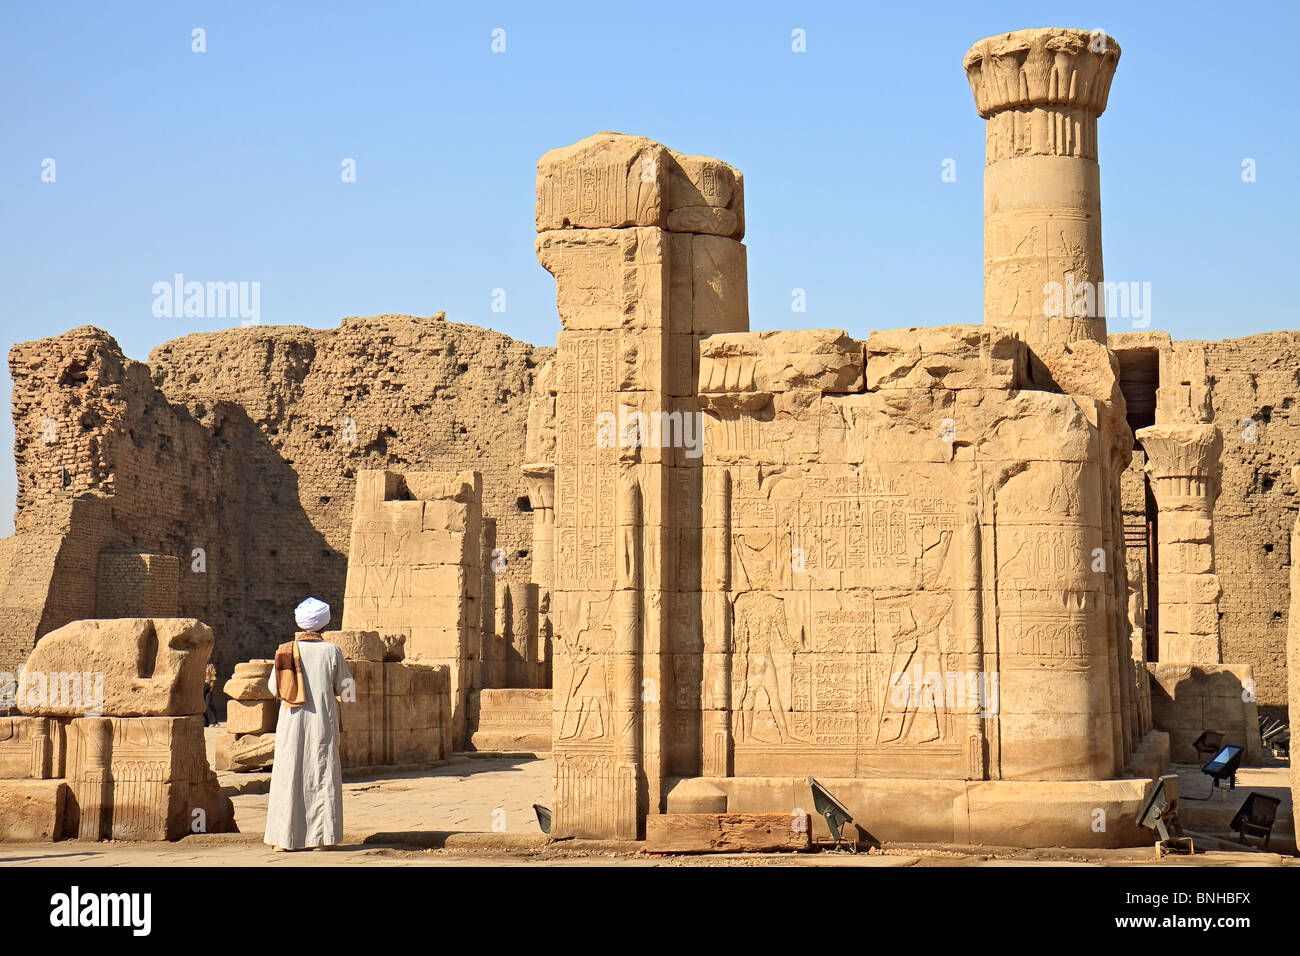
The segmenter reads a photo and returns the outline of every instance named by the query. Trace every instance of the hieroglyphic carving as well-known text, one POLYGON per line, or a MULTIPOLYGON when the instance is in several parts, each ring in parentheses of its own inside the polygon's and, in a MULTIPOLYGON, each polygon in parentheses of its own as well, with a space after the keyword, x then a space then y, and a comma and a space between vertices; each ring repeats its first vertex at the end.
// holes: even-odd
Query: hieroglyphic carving
POLYGON ((557 360, 557 441, 556 486, 557 554, 556 575, 558 587, 578 587, 597 579, 613 580, 615 572, 615 546, 617 446, 597 443, 597 414, 612 413, 616 406, 617 332, 584 334, 566 333, 557 360))

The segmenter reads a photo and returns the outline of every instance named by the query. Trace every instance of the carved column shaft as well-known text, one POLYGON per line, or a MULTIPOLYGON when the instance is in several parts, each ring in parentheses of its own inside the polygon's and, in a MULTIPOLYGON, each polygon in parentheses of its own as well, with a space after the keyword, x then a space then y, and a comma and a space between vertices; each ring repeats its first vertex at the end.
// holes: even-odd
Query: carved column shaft
POLYGON ((1218 494, 1222 437, 1217 426, 1210 424, 1151 425, 1135 433, 1147 455, 1146 469, 1157 505, 1158 627, 1159 661, 1167 663, 1222 663, 1217 603, 1221 588, 1214 566, 1213 507, 1218 494))
POLYGON ((732 771, 731 704, 731 665, 730 542, 731 485, 729 472, 724 468, 717 468, 712 477, 713 515, 714 525, 710 533, 710 546, 712 550, 712 578, 708 583, 713 603, 713 626, 705 630, 703 703, 702 770, 705 776, 730 776, 732 771))
POLYGON ((1103 34, 1061 29, 1033 29, 995 36, 977 42, 963 60, 980 116, 988 120, 984 182, 985 238, 985 322, 1018 330, 1031 348, 1039 344, 1063 345, 1083 338, 1106 342, 1104 303, 1086 293, 1103 279, 1097 129, 1120 53, 1117 42, 1103 34), (1059 310, 1046 287, 1055 282, 1060 291, 1059 310))
POLYGON ((640 490, 634 476, 629 469, 620 475, 619 502, 619 542, 614 659, 616 688, 615 751, 615 767, 617 786, 615 813, 616 838, 638 840, 638 787, 641 762, 640 654, 642 646, 641 616, 642 556, 642 512, 640 490))

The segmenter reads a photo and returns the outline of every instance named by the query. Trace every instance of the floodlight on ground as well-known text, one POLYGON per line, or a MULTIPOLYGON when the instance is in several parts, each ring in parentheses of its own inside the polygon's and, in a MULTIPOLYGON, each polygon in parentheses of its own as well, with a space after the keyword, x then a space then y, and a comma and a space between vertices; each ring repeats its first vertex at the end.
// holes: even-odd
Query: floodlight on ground
POLYGON ((1246 843, 1248 837, 1262 837, 1262 846, 1267 849, 1279 805, 1280 799, 1252 791, 1248 796, 1231 821, 1230 829, 1237 831, 1240 843, 1246 843))
POLYGON ((541 832, 549 835, 551 831, 552 821, 552 816, 551 812, 548 808, 534 803, 533 806, 541 832))
POLYGON ((1212 778, 1212 788, 1211 795, 1226 779, 1229 789, 1235 789, 1235 776, 1243 756, 1244 748, 1236 745, 1225 745, 1217 752, 1213 758, 1202 766, 1201 771, 1212 778))
POLYGON ((813 778, 809 777, 807 781, 811 789, 815 808, 825 819, 829 830, 835 842, 835 846, 839 847, 844 837, 842 831, 844 826, 852 822, 852 815, 846 807, 813 778))
POLYGON ((1191 839, 1186 837, 1177 816, 1179 793, 1179 777, 1175 774, 1168 774, 1158 778, 1136 821, 1139 825, 1157 832, 1157 840, 1155 845, 1157 857, 1169 854, 1189 854, 1194 852, 1191 839))
POLYGON ((1223 732, 1204 730, 1193 744, 1198 756, 1198 760, 1203 761, 1208 757, 1217 753, 1223 745, 1223 732))

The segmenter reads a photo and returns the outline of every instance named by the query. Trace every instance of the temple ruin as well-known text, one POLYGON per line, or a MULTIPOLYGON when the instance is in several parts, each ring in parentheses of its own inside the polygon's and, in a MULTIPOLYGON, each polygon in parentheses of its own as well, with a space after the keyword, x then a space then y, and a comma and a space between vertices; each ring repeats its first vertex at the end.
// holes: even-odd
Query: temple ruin
MULTIPOLYGON (((347 318, 337 330, 256 327, 187 336, 154 349, 147 364, 128 360, 108 334, 88 326, 11 350, 19 489, 15 535, 1 541, 0 671, 52 652, 67 629, 189 619, 205 630, 230 706, 221 770, 261 770, 273 760, 273 704, 260 683, 303 595, 331 602, 366 699, 344 707, 345 764, 352 767, 430 763, 464 750, 549 753, 555 763, 554 836, 642 840, 649 817, 670 812, 791 812, 806 805, 809 775, 836 791, 881 840, 1116 847, 1148 840, 1133 820, 1155 777, 1211 725, 1260 762, 1259 712, 1284 713, 1295 479, 1286 479, 1299 438, 1300 332, 1203 343, 1106 326, 1098 133, 1121 52, 1110 36, 1042 28, 986 38, 963 61, 986 136, 983 321, 887 330, 750 330, 742 171, 720 159, 679 153, 647 138, 605 131, 542 156, 536 171, 536 257, 556 281, 557 346, 539 348, 439 316, 347 318)), ((110 740, 134 740, 115 720, 181 720, 165 733, 193 735, 194 701, 187 682, 184 701, 100 724, 32 707, 4 716, 0 784, 67 777, 80 818, 61 811, 55 834, 94 810, 93 782, 112 772, 110 740)), ((175 837, 176 824, 151 819, 149 832, 175 837)))

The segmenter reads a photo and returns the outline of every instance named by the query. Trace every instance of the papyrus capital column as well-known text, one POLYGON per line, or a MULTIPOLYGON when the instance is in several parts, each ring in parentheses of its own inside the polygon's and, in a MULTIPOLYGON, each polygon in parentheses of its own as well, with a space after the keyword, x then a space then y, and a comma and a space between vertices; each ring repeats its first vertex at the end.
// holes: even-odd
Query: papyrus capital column
POLYGON ((1158 509, 1157 532, 1159 658, 1160 662, 1221 663, 1218 616, 1219 581, 1214 571, 1213 534, 1213 507, 1218 495, 1222 436, 1217 426, 1210 424, 1170 424, 1145 427, 1136 433, 1147 456, 1146 469, 1158 509))
POLYGON ((1017 31, 980 40, 966 53, 964 64, 980 116, 987 120, 985 184, 985 322, 1018 330, 1029 345, 1063 345, 1083 338, 1105 343, 1104 296, 1075 294, 1085 283, 1100 284, 1103 278, 1097 131, 1097 119, 1104 110, 1121 49, 1113 39, 1101 33, 1054 28, 1017 31), (1061 292, 1059 311, 1046 287, 1055 282, 1061 292))

